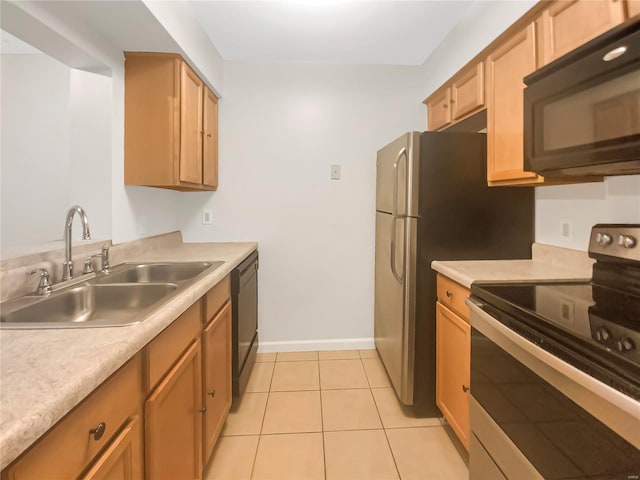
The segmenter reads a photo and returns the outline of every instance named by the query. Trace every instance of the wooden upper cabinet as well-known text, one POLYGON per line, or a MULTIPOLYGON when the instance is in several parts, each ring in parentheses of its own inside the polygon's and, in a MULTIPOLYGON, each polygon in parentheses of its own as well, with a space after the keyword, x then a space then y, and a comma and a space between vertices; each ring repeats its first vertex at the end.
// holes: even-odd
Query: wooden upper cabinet
POLYGON ((216 188, 218 184, 218 99, 209 88, 205 86, 204 98, 203 125, 204 132, 203 143, 203 184, 211 187, 216 188))
POLYGON ((540 30, 541 38, 539 44, 541 48, 540 56, 541 66, 549 63, 624 21, 625 17, 625 6, 622 0, 576 0, 570 1, 562 0, 551 3, 542 13, 540 19, 540 30))
POLYGON ((484 72, 484 65, 482 61, 467 68, 454 78, 451 88, 451 108, 453 121, 459 120, 483 107, 485 103, 484 72))
POLYGON ((217 99, 200 78, 178 54, 125 52, 125 184, 158 187, 185 191, 214 190, 217 185, 217 99))
POLYGON ((451 87, 446 87, 437 92, 426 100, 425 101, 427 108, 427 116, 428 130, 437 130, 450 124, 452 119, 450 102, 451 96, 451 87))
POLYGON ((188 182, 198 184, 202 183, 202 176, 203 170, 202 161, 203 131, 203 112, 204 84, 191 68, 183 62, 181 66, 180 125, 180 160, 179 177, 181 182, 188 182))
POLYGON ((627 0, 627 11, 628 17, 632 17, 640 14, 640 0, 627 0))
POLYGON ((541 183, 544 179, 535 173, 523 171, 523 95, 524 87, 523 78, 536 69, 536 57, 535 24, 531 23, 527 27, 508 38, 488 54, 486 61, 487 97, 487 177, 489 185, 528 184, 541 183))

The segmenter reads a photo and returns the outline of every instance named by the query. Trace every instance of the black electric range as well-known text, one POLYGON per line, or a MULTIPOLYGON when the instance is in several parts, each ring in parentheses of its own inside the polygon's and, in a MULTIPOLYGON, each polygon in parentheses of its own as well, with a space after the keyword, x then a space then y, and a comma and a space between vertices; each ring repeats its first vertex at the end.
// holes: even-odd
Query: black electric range
POLYGON ((482 301, 484 310, 499 321, 537 345, 590 375, 635 399, 640 401, 640 252, 635 239, 640 237, 640 225, 596 225, 593 230, 589 253, 595 260, 591 282, 548 282, 472 285, 471 294, 482 301))

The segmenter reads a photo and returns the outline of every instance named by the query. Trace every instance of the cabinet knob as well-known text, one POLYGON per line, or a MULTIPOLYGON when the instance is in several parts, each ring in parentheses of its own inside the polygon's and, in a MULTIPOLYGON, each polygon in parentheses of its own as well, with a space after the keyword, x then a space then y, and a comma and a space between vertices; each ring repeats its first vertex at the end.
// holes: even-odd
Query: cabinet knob
POLYGON ((204 407, 199 410, 202 414, 206 413, 207 409, 206 405, 205 407, 204 407))
POLYGON ((453 296, 453 292, 452 292, 448 290, 447 289, 446 294, 447 298, 452 298, 453 296))
POLYGON ((464 393, 467 393, 469 391, 469 387, 468 387, 464 385, 462 385, 462 389, 464 393))
POLYGON ((213 390, 212 390, 208 392, 207 391, 207 395, 211 397, 211 398, 215 397, 216 391, 214 388, 213 390))
POLYGON ((448 106, 448 104, 444 103, 443 106, 443 108, 447 108, 448 106))
POLYGON ((94 435, 93 436, 94 440, 100 440, 104 434, 106 429, 106 423, 104 422, 100 422, 97 427, 89 430, 89 433, 94 435))
POLYGON ((209 139, 210 138, 212 137, 212 134, 210 133, 206 135, 209 139))

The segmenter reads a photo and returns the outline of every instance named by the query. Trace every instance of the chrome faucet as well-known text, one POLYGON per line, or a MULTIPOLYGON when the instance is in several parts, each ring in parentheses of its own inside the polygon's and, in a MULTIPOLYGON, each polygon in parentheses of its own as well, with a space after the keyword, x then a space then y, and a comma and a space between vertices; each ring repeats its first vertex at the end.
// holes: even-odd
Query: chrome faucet
POLYGON ((65 261, 63 264, 63 269, 62 282, 73 278, 72 245, 72 226, 74 214, 77 213, 81 221, 83 231, 82 238, 85 240, 91 239, 90 234, 88 220, 86 213, 80 206, 74 205, 76 206, 71 207, 67 214, 64 233, 65 249, 65 261))

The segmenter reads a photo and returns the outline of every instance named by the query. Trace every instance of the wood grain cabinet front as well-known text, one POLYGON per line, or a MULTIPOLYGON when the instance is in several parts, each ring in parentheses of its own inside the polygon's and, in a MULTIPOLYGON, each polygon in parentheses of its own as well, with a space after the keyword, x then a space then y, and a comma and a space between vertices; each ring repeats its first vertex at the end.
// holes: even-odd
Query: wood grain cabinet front
POLYGON ((629 18, 633 17, 637 15, 640 15, 640 0, 627 0, 626 5, 627 3, 627 14, 629 18))
POLYGON ((218 119, 217 98, 185 61, 178 54, 125 52, 125 184, 165 188, 186 191, 215 190, 218 183, 218 119))
POLYGON ((485 105, 484 66, 484 62, 479 62, 474 65, 471 65, 464 69, 454 78, 451 88, 451 95, 452 117, 453 121, 458 121, 479 110, 485 105))
POLYGON ((539 36, 540 60, 539 67, 547 64, 621 23, 625 20, 625 6, 622 0, 562 0, 552 2, 542 13, 539 20, 540 28, 539 36))
POLYGON ((436 331, 436 402, 451 428, 464 446, 468 451, 470 438, 469 413, 470 360, 470 339, 469 310, 465 303, 470 294, 468 289, 447 277, 439 274, 437 278, 436 331))
POLYGON ((450 102, 451 98, 451 89, 448 85, 425 100, 427 107, 427 118, 428 130, 437 130, 450 124, 452 119, 450 102))
POLYGON ((232 357, 231 346, 231 302, 227 301, 225 305, 203 330, 202 338, 203 352, 203 388, 204 398, 203 403, 205 407, 203 427, 203 451, 204 465, 209 461, 231 406, 232 394, 231 361, 232 357))
MULTIPOLYGON (((109 470, 106 464, 114 465, 125 461, 127 454, 132 461, 138 459, 142 446, 142 438, 131 425, 135 423, 142 406, 142 369, 140 355, 137 355, 121 368, 56 425, 25 453, 2 472, 2 480, 46 480, 77 478, 87 469, 98 476, 88 478, 110 478, 97 474, 105 468, 109 470), (130 430, 125 441, 122 438, 123 432, 130 430), (127 444, 127 453, 122 450, 123 443, 127 444)), ((131 473, 131 478, 141 478, 142 461, 138 461, 137 465, 122 471, 131 473)))
POLYGON ((200 479, 202 471, 202 420, 203 410, 202 401, 201 344, 199 339, 192 344, 145 402, 145 461, 146 479, 200 479))

